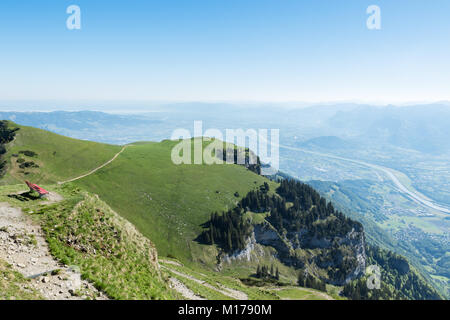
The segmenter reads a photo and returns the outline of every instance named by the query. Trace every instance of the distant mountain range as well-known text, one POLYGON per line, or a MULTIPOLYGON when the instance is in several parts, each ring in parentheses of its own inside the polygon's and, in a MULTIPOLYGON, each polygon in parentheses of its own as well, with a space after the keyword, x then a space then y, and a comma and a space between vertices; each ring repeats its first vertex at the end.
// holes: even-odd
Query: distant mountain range
POLYGON ((328 150, 330 151, 335 150, 349 150, 352 148, 358 147, 356 143, 350 142, 338 137, 334 136, 321 136, 319 137, 311 138, 306 141, 296 144, 300 147, 312 149, 318 148, 328 150))
POLYGON ((242 106, 238 104, 216 103, 177 103, 153 107, 156 111, 139 114, 112 114, 88 111, 70 112, 59 111, 51 112, 0 112, 0 118, 74 137, 112 143, 122 143, 124 135, 120 133, 128 129, 132 140, 161 140, 168 137, 175 128, 191 126, 194 120, 202 120, 207 126, 220 129, 240 127, 245 128, 281 128, 282 138, 291 139, 295 136, 305 142, 309 139, 321 137, 336 137, 342 141, 324 141, 309 141, 313 144, 327 143, 329 147, 348 147, 347 143, 390 145, 401 148, 407 148, 425 153, 440 154, 450 152, 450 106, 446 104, 419 105, 404 107, 387 106, 383 107, 354 104, 321 105, 299 108, 278 107, 273 104, 253 104, 249 106, 242 106))
POLYGON ((334 128, 343 135, 356 138, 360 140, 373 141, 377 143, 382 143, 391 144, 399 147, 412 149, 426 153, 444 153, 450 150, 450 112, 450 107, 447 105, 421 105, 423 106, 400 107, 386 107, 382 108, 370 107, 359 107, 353 110, 338 112, 328 120, 327 126, 334 128))

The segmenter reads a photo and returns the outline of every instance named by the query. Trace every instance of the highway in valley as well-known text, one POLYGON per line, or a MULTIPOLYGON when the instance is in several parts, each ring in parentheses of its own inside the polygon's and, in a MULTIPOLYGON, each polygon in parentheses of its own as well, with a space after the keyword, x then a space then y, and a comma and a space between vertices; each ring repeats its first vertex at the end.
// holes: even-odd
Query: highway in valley
MULTIPOLYGON (((393 183, 398 189, 401 192, 413 201, 421 205, 446 214, 450 214, 450 209, 438 204, 431 200, 427 198, 412 187, 406 187, 399 179, 395 174, 395 170, 385 167, 365 162, 358 160, 346 158, 330 154, 323 153, 290 146, 284 145, 279 144, 278 146, 283 149, 293 150, 314 155, 352 163, 357 164, 361 166, 367 167, 382 173, 386 177, 393 182, 393 183)), ((270 143, 264 137, 260 136, 260 140, 261 139, 265 140, 269 145, 270 143)))

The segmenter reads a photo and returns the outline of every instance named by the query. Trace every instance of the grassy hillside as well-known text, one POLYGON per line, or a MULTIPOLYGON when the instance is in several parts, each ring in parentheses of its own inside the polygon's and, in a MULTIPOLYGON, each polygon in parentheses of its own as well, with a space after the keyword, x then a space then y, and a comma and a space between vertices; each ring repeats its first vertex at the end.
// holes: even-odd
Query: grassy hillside
POLYGON ((202 247, 206 250, 213 250, 194 241, 202 230, 201 224, 207 221, 212 211, 222 211, 235 206, 238 201, 252 189, 260 186, 268 180, 240 166, 231 164, 217 165, 177 165, 173 164, 170 157, 172 148, 177 142, 171 141, 164 141, 160 143, 139 143, 129 147, 112 163, 93 174, 75 182, 78 186, 97 194, 115 210, 135 225, 140 231, 154 242, 160 255, 171 255, 184 261, 199 258, 208 264, 215 255, 206 254, 202 247))
MULTIPOLYGON (((281 299, 296 300, 312 300, 333 299, 328 294, 312 289, 304 288, 290 285, 286 281, 284 286, 279 287, 269 283, 263 283, 259 286, 248 286, 238 279, 241 277, 236 273, 230 274, 226 272, 214 272, 196 267, 188 267, 175 260, 167 259, 161 263, 164 269, 169 270, 172 276, 177 278, 197 294, 208 299, 214 299, 218 292, 211 292, 211 290, 205 290, 204 286, 197 285, 185 277, 180 276, 180 274, 189 275, 194 277, 209 285, 209 288, 213 287, 217 289, 223 289, 224 286, 232 290, 236 290, 246 295, 249 300, 277 300, 281 299)), ((333 298, 344 299, 335 295, 333 298)), ((221 298, 230 299, 226 296, 221 298)))
POLYGON ((157 252, 152 243, 138 232, 132 224, 119 216, 105 203, 97 197, 69 184, 61 186, 49 184, 46 188, 63 196, 63 200, 56 202, 50 202, 45 199, 31 199, 13 198, 8 195, 20 192, 20 185, 0 187, 0 202, 9 202, 12 206, 21 208, 26 214, 40 224, 42 228, 51 253, 57 260, 68 266, 77 266, 80 270, 82 277, 90 282, 99 290, 103 291, 111 299, 170 299, 179 298, 178 294, 169 288, 166 274, 160 271, 157 261, 157 252))
MULTIPOLYGON (((52 203, 45 199, 31 199, 17 198, 8 196, 24 190, 22 185, 0 186, 0 201, 9 203, 15 207, 20 207, 27 214, 42 226, 49 245, 51 254, 66 265, 78 266, 83 276, 113 299, 164 299, 181 298, 178 294, 168 288, 168 276, 176 278, 198 296, 207 299, 236 299, 236 291, 250 299, 264 300, 281 299, 322 299, 331 297, 315 290, 290 286, 279 288, 271 284, 260 286, 249 286, 240 281, 238 273, 208 271, 198 266, 187 266, 174 259, 159 260, 162 267, 159 272, 156 267, 156 252, 149 240, 140 235, 132 225, 116 214, 98 197, 83 191, 71 184, 61 185, 44 185, 47 189, 63 196, 64 200, 52 203)), ((12 298, 19 299, 37 299, 41 297, 27 288, 27 280, 6 265, 0 263, 0 275, 4 275, 4 281, 0 281, 0 299, 12 298)))
POLYGON ((9 122, 9 127, 14 128, 20 128, 16 133, 15 140, 7 145, 7 152, 4 157, 7 167, 7 172, 0 182, 3 185, 21 183, 26 179, 38 183, 53 183, 72 178, 85 173, 99 166, 112 158, 115 154, 121 150, 121 146, 103 144, 87 141, 73 139, 59 135, 43 130, 30 127, 22 126, 9 122), (29 163, 25 168, 25 164, 29 163))
MULTIPOLYGON (((235 206, 238 201, 251 190, 263 184, 267 179, 252 172, 241 166, 232 164, 216 165, 174 165, 170 157, 175 141, 164 141, 159 143, 147 142, 138 142, 128 147, 112 162, 93 174, 73 182, 86 190, 96 194, 122 216, 131 222, 156 245, 159 253, 164 256, 171 255, 184 261, 201 260, 206 263, 214 264, 216 253, 213 248, 199 244, 194 240, 202 231, 201 225, 207 221, 212 211, 223 211, 235 206)), ((21 183, 26 179, 45 187, 57 182, 83 175, 102 165, 116 155, 123 147, 72 139, 43 130, 30 127, 20 126, 10 122, 8 126, 19 128, 14 141, 8 144, 5 159, 8 163, 7 173, 0 181, 2 185, 21 183), (39 167, 22 169, 18 167, 23 161, 36 163, 39 167)))
MULTIPOLYGON (((111 163, 89 176, 74 182, 87 190, 97 194, 115 210, 135 225, 142 233, 153 241, 162 255, 172 255, 184 260, 191 258, 191 252, 204 253, 193 240, 201 231, 201 224, 207 221, 212 210, 222 211, 234 206, 240 198, 253 188, 259 187, 266 179, 238 165, 174 165, 170 158, 172 147, 178 142, 164 141, 160 143, 140 142, 128 147, 111 163)), ((43 185, 56 183, 88 173, 111 159, 120 151, 123 147, 72 139, 43 130, 9 123, 12 128, 18 127, 14 141, 8 144, 5 158, 8 168, 6 175, 0 180, 0 184, 5 185, 21 183, 26 179, 43 185), (32 163, 38 165, 25 168, 19 168, 22 163, 32 163)))

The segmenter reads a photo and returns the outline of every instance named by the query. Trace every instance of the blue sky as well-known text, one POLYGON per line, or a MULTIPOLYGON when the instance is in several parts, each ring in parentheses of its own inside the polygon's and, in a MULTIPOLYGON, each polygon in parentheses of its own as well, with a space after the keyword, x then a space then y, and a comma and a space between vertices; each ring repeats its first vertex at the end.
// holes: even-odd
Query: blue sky
POLYGON ((0 101, 19 104, 23 101, 57 101, 61 103, 87 103, 97 101, 281 101, 332 101, 352 100, 374 102, 398 102, 450 100, 450 0, 421 1, 409 0, 382 1, 374 0, 308 0, 242 0, 80 1, 36 1, 2 0, 0 4, 0 101), (373 4, 381 6, 382 30, 367 30, 366 25, 366 8, 373 4), (71 3, 81 7, 81 30, 67 30, 66 25, 66 9, 71 3))

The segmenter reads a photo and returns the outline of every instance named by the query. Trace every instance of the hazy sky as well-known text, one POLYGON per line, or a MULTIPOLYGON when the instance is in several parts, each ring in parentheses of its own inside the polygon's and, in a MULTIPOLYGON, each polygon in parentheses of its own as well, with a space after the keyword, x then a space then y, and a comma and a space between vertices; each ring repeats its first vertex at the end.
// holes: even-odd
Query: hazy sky
POLYGON ((0 101, 29 100, 82 101, 187 100, 319 101, 350 100, 392 102, 450 100, 450 1, 381 0, 308 0, 223 0, 97 1, 93 0, 45 1, 1 0, 0 8, 0 101), (366 8, 373 3, 381 7, 382 30, 368 30, 366 26, 366 8), (81 30, 67 30, 66 25, 66 7, 76 3, 81 9, 81 30))

